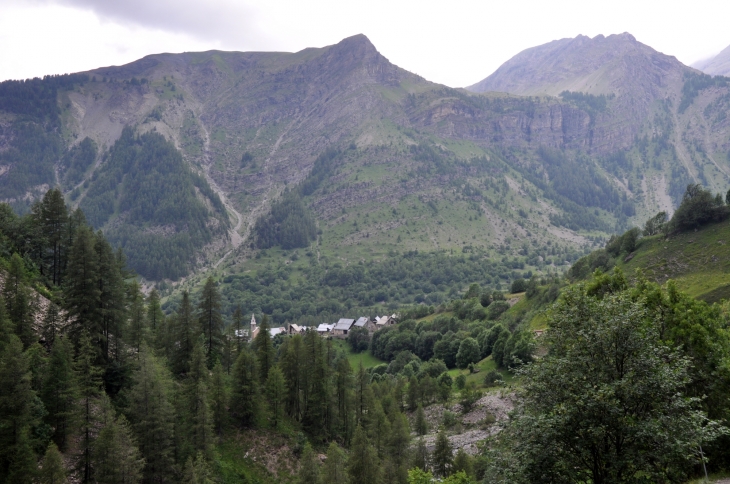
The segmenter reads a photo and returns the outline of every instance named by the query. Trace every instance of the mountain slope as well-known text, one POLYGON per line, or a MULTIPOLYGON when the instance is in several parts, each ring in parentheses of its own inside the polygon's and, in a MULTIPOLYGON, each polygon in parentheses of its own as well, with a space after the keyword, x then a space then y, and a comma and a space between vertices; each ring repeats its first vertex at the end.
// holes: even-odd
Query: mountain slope
POLYGON ((728 46, 715 56, 698 62, 691 66, 707 74, 714 75, 730 76, 730 46, 728 46))
POLYGON ((694 77, 696 72, 624 35, 592 39, 580 38, 549 44, 547 62, 538 61, 544 46, 529 55, 541 69, 535 85, 524 89, 557 94, 567 86, 574 92, 560 97, 467 92, 431 83, 388 62, 364 36, 358 35, 331 46, 293 53, 211 52, 153 55, 124 66, 99 68, 57 85, 43 80, 34 94, 49 115, 32 118, 0 95, 0 197, 17 205, 28 204, 45 186, 60 183, 72 201, 89 210, 95 224, 124 246, 144 235, 146 245, 171 248, 169 260, 186 260, 182 271, 160 274, 139 260, 134 267, 149 279, 174 278, 196 271, 188 286, 213 267, 233 273, 257 269, 265 232, 268 241, 282 241, 277 233, 294 228, 306 236, 290 238, 299 242, 267 263, 290 265, 340 263, 346 266, 409 251, 481 254, 527 270, 558 271, 609 235, 673 206, 689 181, 702 180, 718 191, 727 183, 730 120, 723 116, 728 86, 694 77), (132 187, 138 187, 140 200, 154 200, 155 183, 132 183, 140 173, 157 171, 155 156, 122 163, 113 154, 126 128, 138 139, 155 132, 180 153, 176 169, 197 208, 162 218, 149 209, 141 219, 124 201, 132 187), (53 143, 35 143, 48 151, 35 157, 23 129, 51 136, 53 143), (198 226, 194 243, 168 244, 167 237, 198 226), (312 254, 313 259, 289 260, 298 247, 312 254), (27 172, 44 173, 42 179, 15 176, 27 172), (44 171, 26 169, 40 160, 44 171), (277 227, 272 233, 260 228, 270 223, 277 227), (561 85, 568 78, 582 83, 561 85))

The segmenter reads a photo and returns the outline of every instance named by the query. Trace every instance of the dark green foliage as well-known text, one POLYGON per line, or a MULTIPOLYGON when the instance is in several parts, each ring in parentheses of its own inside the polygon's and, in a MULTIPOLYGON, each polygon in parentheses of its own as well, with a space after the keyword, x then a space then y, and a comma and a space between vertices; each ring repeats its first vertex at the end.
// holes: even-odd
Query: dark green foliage
POLYGON ((348 343, 352 349, 355 353, 359 353, 367 350, 369 345, 370 340, 370 336, 369 332, 367 328, 353 328, 348 332, 347 339, 348 343))
POLYGON ((435 447, 431 459, 433 468, 436 475, 442 477, 447 477, 452 473, 453 467, 453 454, 452 447, 444 431, 443 430, 438 433, 436 440, 435 447))
POLYGON ((527 288, 527 285, 525 279, 521 278, 516 278, 512 283, 510 290, 511 293, 518 293, 525 292, 527 288))
POLYGON ((682 90, 682 98, 679 105, 678 111, 681 115, 693 102, 695 98, 699 95, 699 92, 710 87, 728 87, 730 79, 722 76, 713 76, 693 71, 685 73, 684 84, 682 90))
POLYGON ((201 330, 205 337, 206 353, 209 368, 212 368, 215 361, 219 359, 222 353, 223 325, 223 321, 221 313, 221 298, 216 284, 212 277, 209 277, 206 282, 201 293, 198 308, 198 318, 201 328, 201 330))
POLYGON ((456 366, 462 369, 466 368, 469 364, 478 362, 481 358, 479 345, 475 338, 467 337, 461 341, 456 357, 456 366))
POLYGON ((184 290, 180 305, 176 314, 171 317, 172 321, 172 340, 171 342, 173 358, 173 371, 178 374, 186 374, 189 370, 189 363, 191 360, 196 342, 200 333, 200 329, 194 318, 193 311, 188 292, 184 290))
POLYGON ((95 481, 101 484, 134 484, 140 482, 145 462, 140 453, 130 427, 125 417, 116 415, 107 398, 103 398, 101 406, 102 415, 100 421, 101 428, 95 441, 92 455, 95 481))
POLYGON ((106 229, 110 241, 123 247, 128 256, 128 264, 140 274, 151 279, 177 278, 188 273, 197 251, 217 234, 226 230, 229 224, 226 211, 222 203, 203 178, 191 171, 174 145, 154 131, 137 137, 128 126, 106 156, 80 206, 94 227, 103 227, 117 214, 123 215, 123 223, 106 229), (199 193, 213 206, 214 212, 210 212, 195 192, 199 193), (216 219, 215 229, 209 222, 212 218, 216 219), (155 229, 165 234, 156 234, 155 229))
POLYGON ((313 216, 303 203, 298 191, 289 191, 279 200, 272 204, 270 212, 258 219, 254 227, 257 247, 264 249, 279 245, 284 249, 307 247, 311 241, 315 240, 317 235, 315 220, 313 216))
POLYGON ((301 459, 301 469, 300 469, 297 482, 301 484, 315 484, 319 482, 319 474, 320 476, 319 464, 317 461, 317 457, 309 443, 307 443, 304 447, 301 459))
POLYGON ((415 430, 417 435, 422 436, 428 434, 428 424, 426 420, 424 411, 422 405, 419 404, 416 411, 415 424, 415 430))
POLYGON ((353 438, 347 470, 350 484, 378 484, 380 481, 381 469, 379 465, 379 460, 376 451, 370 443, 365 433, 362 428, 358 426, 355 431, 353 438))
POLYGON ((87 136, 84 140, 70 148, 63 157, 61 163, 64 170, 63 176, 64 186, 69 189, 79 184, 83 179, 84 175, 88 169, 95 161, 98 153, 98 148, 95 142, 87 136))
POLYGON ((255 358, 249 350, 244 349, 240 353, 233 368, 232 381, 232 392, 230 405, 232 417, 236 424, 243 427, 250 427, 254 425, 258 419, 260 399, 259 394, 259 379, 257 369, 257 363, 255 358))
POLYGON ((613 96, 598 95, 598 96, 580 92, 562 91, 559 96, 564 100, 575 103, 580 108, 592 112, 602 112, 606 110, 607 106, 607 101, 613 98, 613 96))
POLYGON ((39 480, 40 484, 67 484, 67 473, 64 467, 61 454, 54 442, 49 444, 44 456, 39 473, 39 480))
POLYGON ((68 338, 59 338, 52 348, 48 364, 48 371, 43 385, 42 400, 48 412, 46 419, 54 430, 53 437, 54 441, 62 451, 66 449, 68 437, 74 426, 77 415, 76 401, 78 397, 77 379, 73 366, 73 348, 68 338))
POLYGON ((3 289, 3 296, 6 306, 6 314, 13 328, 15 333, 21 340, 26 348, 32 344, 37 338, 32 328, 36 307, 35 302, 27 285, 26 272, 24 262, 16 252, 11 258, 3 289))
POLYGON ((681 204, 675 212, 670 222, 672 230, 682 231, 692 229, 708 223, 720 221, 726 219, 730 213, 730 207, 724 204, 721 195, 713 196, 710 191, 705 189, 700 184, 689 184, 682 199, 681 204))
POLYGON ((43 121, 47 121, 53 124, 57 123, 60 110, 57 101, 57 91, 72 88, 77 84, 82 84, 88 81, 88 76, 84 74, 58 75, 44 76, 43 79, 37 78, 17 81, 11 80, 0 83, 0 110, 43 121))
POLYGON ((667 220, 667 216, 666 212, 662 211, 646 221, 642 235, 647 236, 651 236, 656 235, 662 232, 665 228, 667 220))

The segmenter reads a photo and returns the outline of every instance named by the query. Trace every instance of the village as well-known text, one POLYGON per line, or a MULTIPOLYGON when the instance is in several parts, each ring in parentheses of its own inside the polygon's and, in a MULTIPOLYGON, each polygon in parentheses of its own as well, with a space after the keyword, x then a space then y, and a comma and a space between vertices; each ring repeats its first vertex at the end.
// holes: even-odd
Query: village
MULTIPOLYGON (((325 323, 319 324, 316 328, 313 326, 305 326, 294 324, 288 324, 285 326, 268 328, 271 338, 281 335, 286 335, 303 334, 308 331, 315 331, 321 336, 327 338, 336 338, 345 339, 350 331, 357 328, 364 328, 371 334, 382 328, 396 324, 399 317, 395 314, 378 317, 372 318, 362 316, 357 319, 341 318, 335 323, 329 324, 325 323)), ((247 339, 255 339, 261 329, 257 323, 254 314, 252 314, 250 325, 250 330, 246 329, 236 330, 235 333, 236 337, 247 339)))

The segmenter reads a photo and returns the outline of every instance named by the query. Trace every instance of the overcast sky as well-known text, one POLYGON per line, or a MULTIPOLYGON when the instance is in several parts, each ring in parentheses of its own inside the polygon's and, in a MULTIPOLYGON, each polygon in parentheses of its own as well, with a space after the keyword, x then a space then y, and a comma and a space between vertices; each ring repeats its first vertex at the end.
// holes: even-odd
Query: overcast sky
POLYGON ((333 44, 346 37, 360 33, 367 35, 377 48, 390 61, 425 78, 454 87, 462 87, 480 81, 520 50, 561 38, 630 32, 640 41, 687 64, 711 56, 730 44, 730 3, 726 0, 609 0, 512 0, 450 1, 412 0, 65 0, 0 0, 0 80, 73 72, 130 62, 147 54, 217 49, 228 50, 294 51, 333 44))

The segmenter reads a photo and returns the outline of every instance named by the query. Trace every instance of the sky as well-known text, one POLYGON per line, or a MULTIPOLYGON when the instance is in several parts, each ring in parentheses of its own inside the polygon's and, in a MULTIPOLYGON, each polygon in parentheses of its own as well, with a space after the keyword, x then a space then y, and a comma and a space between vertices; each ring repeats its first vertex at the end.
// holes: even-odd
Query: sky
POLYGON ((259 51, 298 51, 305 48, 328 46, 354 34, 365 34, 385 57, 395 64, 432 81, 461 88, 481 81, 514 55, 527 48, 565 37, 630 32, 640 41, 689 65, 717 53, 730 44, 727 20, 730 16, 730 2, 723 0, 609 0, 448 0, 204 0, 0 0, 0 80, 25 78, 82 71, 98 67, 124 64, 153 53, 214 50, 259 51))

